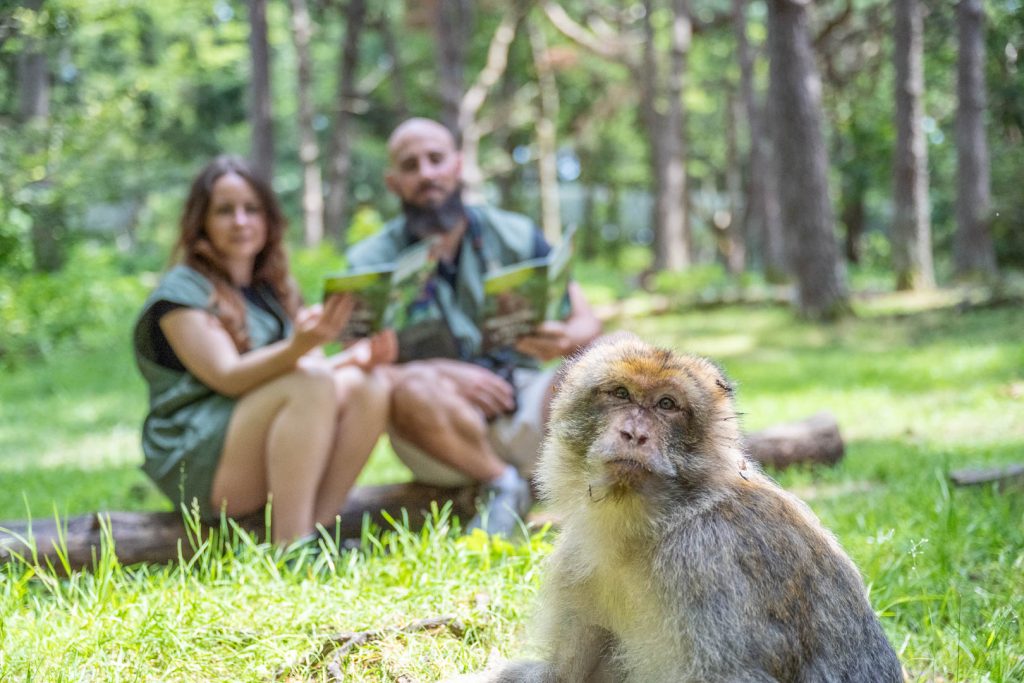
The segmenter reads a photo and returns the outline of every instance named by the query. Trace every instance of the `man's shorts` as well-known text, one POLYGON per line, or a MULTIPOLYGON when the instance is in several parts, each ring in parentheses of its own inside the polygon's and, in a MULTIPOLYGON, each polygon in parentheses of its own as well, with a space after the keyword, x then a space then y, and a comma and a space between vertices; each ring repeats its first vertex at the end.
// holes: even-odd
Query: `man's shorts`
MULTIPOLYGON (((524 477, 532 476, 544 434, 544 418, 546 402, 550 399, 549 389, 558 368, 554 367, 540 370, 517 368, 514 372, 514 381, 518 391, 517 395, 518 409, 514 414, 500 416, 489 424, 489 441, 498 456, 503 460, 514 465, 524 477)), ((464 486, 473 483, 470 478, 458 471, 436 460, 414 445, 389 430, 389 437, 393 448, 399 458, 413 473, 415 481, 442 487, 464 486)))

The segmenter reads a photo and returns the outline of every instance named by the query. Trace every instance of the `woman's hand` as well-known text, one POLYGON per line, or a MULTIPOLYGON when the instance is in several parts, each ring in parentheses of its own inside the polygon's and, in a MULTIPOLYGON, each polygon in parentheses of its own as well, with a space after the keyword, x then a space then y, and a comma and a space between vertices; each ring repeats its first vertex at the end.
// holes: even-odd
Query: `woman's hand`
POLYGON ((303 354, 313 349, 338 338, 348 321, 355 306, 355 299, 350 294, 337 294, 329 297, 324 304, 318 304, 300 310, 296 317, 292 344, 303 354))

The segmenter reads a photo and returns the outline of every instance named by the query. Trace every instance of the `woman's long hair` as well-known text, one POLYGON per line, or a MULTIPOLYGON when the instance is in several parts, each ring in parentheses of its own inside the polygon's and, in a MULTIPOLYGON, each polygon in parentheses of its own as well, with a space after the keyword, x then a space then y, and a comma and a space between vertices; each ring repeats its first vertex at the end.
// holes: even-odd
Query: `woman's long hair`
POLYGON ((244 179, 258 196, 266 227, 266 240, 262 250, 256 255, 251 285, 268 285, 293 321, 300 304, 298 289, 289 272, 283 237, 287 221, 269 184, 255 174, 245 161, 236 156, 222 155, 209 162, 196 176, 186 199, 180 221, 180 236, 173 253, 173 260, 182 262, 202 274, 214 284, 214 290, 210 302, 210 309, 220 321, 241 353, 250 349, 250 342, 246 321, 246 308, 243 295, 232 283, 221 255, 209 240, 206 229, 206 221, 210 206, 213 187, 217 180, 226 174, 233 173, 244 179))

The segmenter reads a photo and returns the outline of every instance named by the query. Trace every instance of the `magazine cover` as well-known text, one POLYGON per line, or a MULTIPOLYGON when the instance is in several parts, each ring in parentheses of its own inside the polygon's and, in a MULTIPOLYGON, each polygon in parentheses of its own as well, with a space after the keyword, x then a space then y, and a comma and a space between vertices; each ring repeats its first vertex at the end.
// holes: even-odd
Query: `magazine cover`
POLYGON ((549 290, 548 271, 549 263, 547 257, 531 260, 496 270, 486 276, 484 282, 484 300, 481 318, 482 350, 486 352, 496 348, 513 345, 518 338, 531 332, 544 318, 548 305, 549 290))
POLYGON ((324 301, 334 294, 349 293, 355 296, 355 305, 350 318, 339 339, 344 344, 360 338, 370 336, 383 329, 390 299, 393 265, 378 269, 348 272, 326 277, 324 283, 324 301))

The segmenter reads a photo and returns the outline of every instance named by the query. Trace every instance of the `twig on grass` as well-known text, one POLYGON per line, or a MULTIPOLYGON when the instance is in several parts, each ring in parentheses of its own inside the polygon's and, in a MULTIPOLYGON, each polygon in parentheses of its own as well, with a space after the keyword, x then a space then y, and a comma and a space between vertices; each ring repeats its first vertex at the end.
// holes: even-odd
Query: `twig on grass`
MULTIPOLYGON (((330 654, 330 660, 326 665, 326 669, 332 681, 343 681, 345 677, 341 669, 341 662, 351 651, 373 641, 381 639, 390 634, 436 630, 445 627, 455 638, 462 638, 465 632, 465 625, 457 617, 446 616, 421 619, 398 628, 377 629, 355 632, 347 631, 330 634, 323 639, 315 652, 308 655, 302 660, 306 663, 322 661, 330 654)), ((285 666, 279 672, 278 678, 282 677, 292 666, 285 666)))

